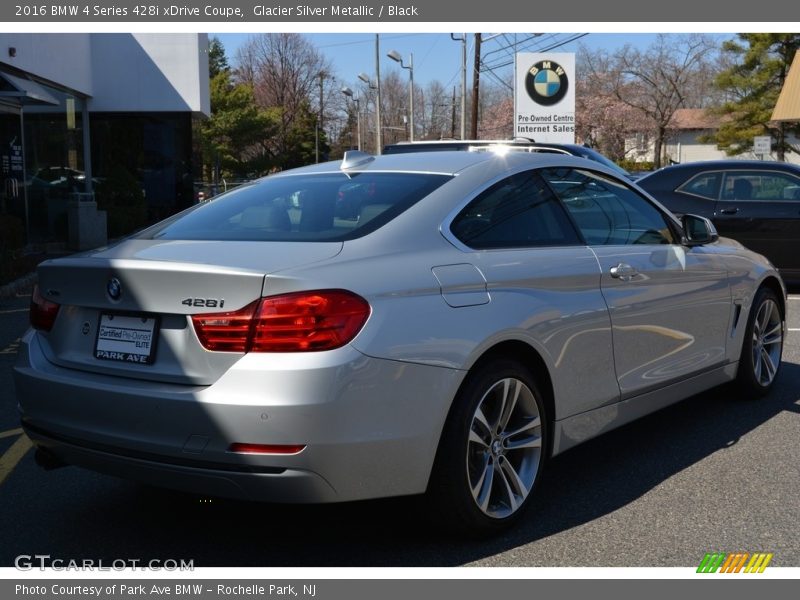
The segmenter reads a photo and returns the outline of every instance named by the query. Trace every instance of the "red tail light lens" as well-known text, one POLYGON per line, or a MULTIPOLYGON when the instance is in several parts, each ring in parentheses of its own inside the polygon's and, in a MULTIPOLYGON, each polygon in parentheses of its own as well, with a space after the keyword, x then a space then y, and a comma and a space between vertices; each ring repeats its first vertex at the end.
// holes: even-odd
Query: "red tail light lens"
POLYGON ((329 350, 340 347, 350 342, 362 328, 370 313, 370 306, 363 298, 345 290, 324 290, 322 291, 293 293, 265 298, 234 312, 192 316, 192 320, 200 342, 207 349, 217 351, 248 352, 296 352, 329 350))
POLYGON ((192 317, 197 336, 204 348, 214 351, 243 352, 248 351, 248 345, 254 313, 257 308, 258 302, 254 302, 237 311, 222 313, 196 315, 192 317))
POLYGON ((335 349, 349 343, 360 330, 370 314, 369 304, 360 296, 341 290, 331 290, 318 292, 289 294, 262 299, 257 313, 251 350, 258 352, 297 352, 335 349))
POLYGON ((40 293, 38 285, 35 285, 33 291, 30 307, 30 322, 33 328, 47 332, 51 330, 53 326, 59 310, 60 305, 45 299, 40 293))

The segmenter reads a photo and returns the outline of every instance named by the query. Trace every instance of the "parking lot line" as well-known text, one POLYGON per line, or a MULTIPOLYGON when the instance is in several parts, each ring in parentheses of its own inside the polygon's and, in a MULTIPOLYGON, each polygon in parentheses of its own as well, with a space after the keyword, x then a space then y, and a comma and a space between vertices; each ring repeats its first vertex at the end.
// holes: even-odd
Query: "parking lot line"
POLYGON ((20 428, 15 429, 1 432, 0 433, 0 439, 2 439, 8 437, 15 436, 19 435, 23 433, 23 430, 20 428))
POLYGON ((0 458, 0 486, 19 462, 33 445, 29 438, 23 433, 14 443, 0 458))

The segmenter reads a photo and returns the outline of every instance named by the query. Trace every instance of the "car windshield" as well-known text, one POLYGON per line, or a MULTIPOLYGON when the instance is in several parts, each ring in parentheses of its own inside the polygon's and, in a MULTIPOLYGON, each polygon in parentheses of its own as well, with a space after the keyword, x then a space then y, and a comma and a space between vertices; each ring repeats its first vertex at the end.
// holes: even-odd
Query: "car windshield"
POLYGON ((337 173, 270 177, 238 188, 176 216, 142 233, 141 237, 156 239, 269 241, 341 241, 358 238, 383 226, 450 179, 450 175, 413 173, 337 173))

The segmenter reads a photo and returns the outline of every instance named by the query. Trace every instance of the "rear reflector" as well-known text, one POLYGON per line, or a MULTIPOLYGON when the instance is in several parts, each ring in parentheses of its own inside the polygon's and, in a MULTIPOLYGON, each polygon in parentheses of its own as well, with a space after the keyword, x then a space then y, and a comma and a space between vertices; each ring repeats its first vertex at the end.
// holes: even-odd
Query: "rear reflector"
POLYGON ((303 445, 271 445, 261 444, 235 443, 228 448, 229 452, 244 454, 271 454, 290 455, 299 453, 307 446, 303 445))
POLYGON ((366 300, 355 294, 344 290, 323 290, 319 291, 293 293, 264 298, 234 312, 194 315, 192 319, 199 340, 206 349, 214 351, 247 352, 296 352, 329 350, 340 347, 350 342, 360 331, 370 314, 370 307, 366 300))
POLYGON ((45 299, 40 293, 38 285, 35 285, 33 290, 29 313, 31 326, 36 329, 47 332, 51 330, 53 326, 59 310, 60 305, 45 299))

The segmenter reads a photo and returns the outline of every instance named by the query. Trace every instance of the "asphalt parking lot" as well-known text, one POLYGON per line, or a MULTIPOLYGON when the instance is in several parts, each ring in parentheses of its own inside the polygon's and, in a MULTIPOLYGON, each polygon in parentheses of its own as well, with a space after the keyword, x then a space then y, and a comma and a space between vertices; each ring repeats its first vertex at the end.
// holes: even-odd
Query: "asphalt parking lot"
POLYGON ((419 501, 404 499, 325 506, 280 506, 203 498, 150 488, 71 467, 45 473, 35 465, 29 443, 19 430, 11 374, 19 338, 27 326, 27 296, 0 300, 0 547, 0 566, 12 566, 18 554, 46 554, 66 560, 189 559, 199 566, 696 566, 707 551, 773 552, 772 566, 800 566, 800 526, 798 522, 800 469, 800 295, 792 295, 789 308, 789 326, 780 378, 772 395, 761 401, 732 400, 729 389, 720 389, 697 396, 577 448, 551 461, 542 480, 540 494, 519 527, 496 539, 480 542, 454 539, 432 528, 419 501))

